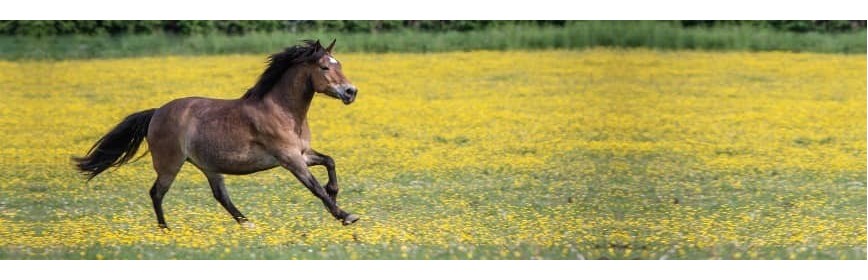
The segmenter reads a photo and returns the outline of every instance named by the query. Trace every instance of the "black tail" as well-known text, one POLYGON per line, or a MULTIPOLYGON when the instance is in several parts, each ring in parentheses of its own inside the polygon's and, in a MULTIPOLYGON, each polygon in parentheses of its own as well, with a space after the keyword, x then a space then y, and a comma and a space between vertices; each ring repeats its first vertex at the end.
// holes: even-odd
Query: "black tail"
POLYGON ((150 109, 144 111, 138 112, 128 116, 108 133, 96 142, 90 149, 85 157, 72 157, 78 170, 91 179, 112 166, 119 166, 127 162, 134 157, 142 141, 145 137, 147 133, 150 121, 156 109, 150 109))

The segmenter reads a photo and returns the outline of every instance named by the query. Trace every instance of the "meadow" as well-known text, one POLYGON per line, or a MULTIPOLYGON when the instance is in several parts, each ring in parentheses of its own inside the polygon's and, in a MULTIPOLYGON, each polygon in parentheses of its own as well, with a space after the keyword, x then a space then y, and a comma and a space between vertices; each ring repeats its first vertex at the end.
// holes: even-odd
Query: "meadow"
MULTIPOLYGON (((203 175, 187 164, 163 202, 171 232, 158 230, 147 192, 155 176, 148 156, 87 182, 71 168, 70 157, 82 154, 125 115, 187 96, 238 98, 253 84, 264 67, 264 55, 180 56, 56 61, 0 61, 0 259, 866 259, 866 55, 595 49, 581 50, 444 52, 423 54, 337 54, 345 73, 361 91, 350 107, 323 96, 315 98, 309 115, 314 148, 335 158, 341 185, 339 204, 362 219, 347 227, 332 219, 319 202, 285 170, 277 169, 246 176, 227 176, 226 185, 236 205, 257 225, 253 230, 239 227, 212 197, 203 175)), ((313 168, 321 182, 326 178, 323 168, 313 168)))

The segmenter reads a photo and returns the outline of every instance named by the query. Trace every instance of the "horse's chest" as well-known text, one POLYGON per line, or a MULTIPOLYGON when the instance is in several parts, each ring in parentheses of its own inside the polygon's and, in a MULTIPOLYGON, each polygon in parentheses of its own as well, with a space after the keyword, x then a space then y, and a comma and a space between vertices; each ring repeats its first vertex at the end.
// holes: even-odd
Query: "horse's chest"
POLYGON ((310 147, 310 133, 306 126, 295 129, 288 129, 280 130, 275 133, 265 135, 261 139, 264 146, 270 147, 277 151, 283 151, 296 150, 300 152, 308 150, 310 147))

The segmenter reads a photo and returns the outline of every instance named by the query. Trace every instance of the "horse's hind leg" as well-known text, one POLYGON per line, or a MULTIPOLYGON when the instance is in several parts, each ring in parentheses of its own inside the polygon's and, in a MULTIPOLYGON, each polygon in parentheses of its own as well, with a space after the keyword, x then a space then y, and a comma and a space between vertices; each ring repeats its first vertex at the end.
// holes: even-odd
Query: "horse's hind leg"
POLYGON ((204 171, 203 171, 208 179, 213 195, 218 202, 226 209, 239 224, 245 227, 252 228, 254 223, 249 222, 245 216, 234 206, 225 187, 222 174, 204 171))
POLYGON ((184 162, 184 155, 178 150, 166 149, 149 141, 154 168, 157 173, 157 178, 149 192, 152 199, 153 205, 157 219, 159 228, 168 228, 163 214, 162 201, 165 195, 169 189, 184 162))
POLYGON ((159 173, 158 171, 158 176, 149 192, 152 199, 153 205, 157 219, 159 228, 168 228, 164 216, 162 206, 162 201, 164 196, 170 187, 177 173, 177 171, 170 173, 159 173))

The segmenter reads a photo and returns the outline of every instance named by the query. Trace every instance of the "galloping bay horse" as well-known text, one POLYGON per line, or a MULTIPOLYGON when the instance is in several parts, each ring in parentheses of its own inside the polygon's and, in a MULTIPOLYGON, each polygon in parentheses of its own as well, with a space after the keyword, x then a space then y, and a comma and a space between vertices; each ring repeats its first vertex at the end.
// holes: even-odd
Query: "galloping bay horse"
POLYGON ((248 174, 281 166, 288 170, 317 197, 323 202, 332 216, 348 225, 358 220, 358 216, 342 210, 335 201, 339 190, 333 158, 313 150, 310 145, 310 132, 307 121, 307 112, 316 91, 337 99, 348 105, 355 100, 357 90, 343 74, 341 64, 331 54, 335 42, 324 48, 319 41, 306 40, 300 45, 290 47, 269 57, 269 64, 257 82, 240 99, 224 100, 196 97, 176 99, 160 107, 131 114, 95 143, 86 156, 73 159, 77 168, 91 179, 110 167, 122 165, 134 157, 143 139, 147 139, 157 177, 149 192, 160 228, 168 228, 163 215, 162 200, 184 163, 189 162, 203 172, 207 178, 214 196, 239 224, 246 227, 253 226, 231 201, 223 183, 223 174, 248 174), (325 165, 329 180, 323 188, 307 168, 316 165, 325 165))

